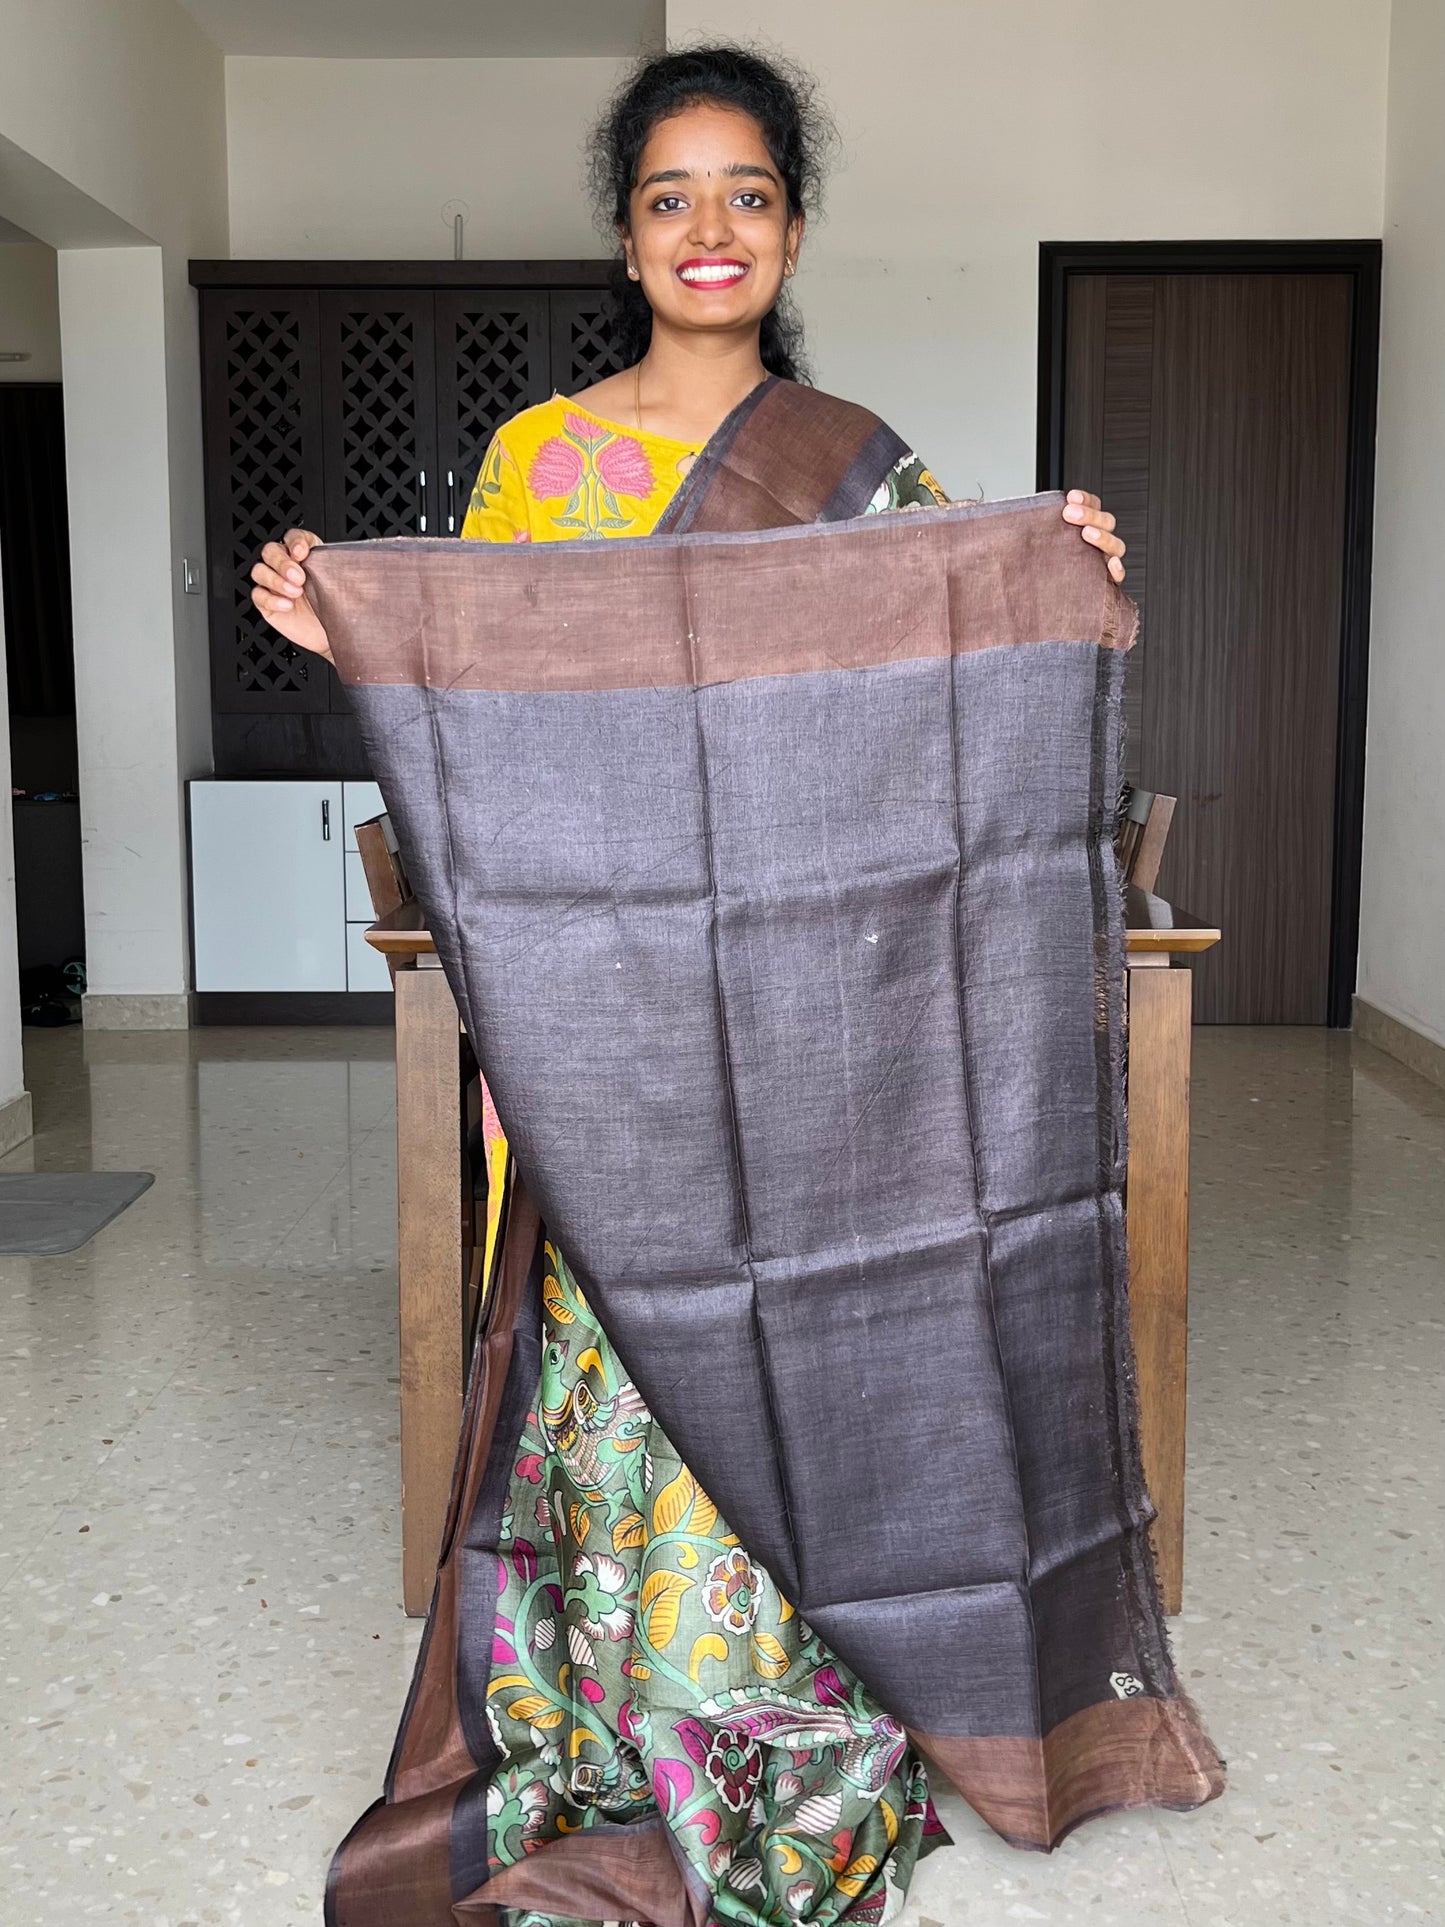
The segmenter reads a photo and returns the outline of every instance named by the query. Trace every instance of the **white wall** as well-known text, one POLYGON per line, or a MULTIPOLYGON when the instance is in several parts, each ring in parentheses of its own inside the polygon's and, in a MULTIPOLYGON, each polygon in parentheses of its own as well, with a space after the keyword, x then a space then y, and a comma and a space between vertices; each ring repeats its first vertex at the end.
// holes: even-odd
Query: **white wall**
POLYGON ((61 379, 56 260, 54 250, 40 242, 17 241, 0 243, 0 352, 25 352, 30 359, 14 363, 0 361, 0 382, 53 382, 61 379))
POLYGON ((595 58, 363 60, 238 57, 227 60, 231 253, 248 258, 451 258, 453 237, 447 202, 468 204, 465 251, 468 258, 569 258, 601 252, 582 186, 584 134, 625 62, 595 58))
POLYGON ((827 220, 807 242, 797 284, 821 385, 870 404, 918 446, 952 492, 1006 496, 1034 488, 1038 245, 1042 240, 1355 237, 1380 234, 1388 0, 1217 0, 1207 8, 1173 0, 1116 0, 1104 9, 1051 0, 779 0, 725 7, 716 0, 668 0, 670 42, 706 35, 754 38, 793 54, 815 73, 840 123, 847 153, 829 188, 827 220))
POLYGON ((179 558, 204 553, 195 304, 186 280, 188 258, 227 252, 224 61, 176 0, 69 0, 63 12, 38 0, 0 0, 0 212, 59 249, 79 717, 88 965, 87 1021, 184 1023, 187 975, 182 781, 210 766, 205 598, 181 595, 179 558))
POLYGON ((1439 503, 1445 460, 1445 79, 1445 10, 1438 0, 1395 0, 1391 46, 1386 184, 1385 261, 1367 759, 1359 996, 1445 1047, 1445 595, 1445 559, 1439 503))
POLYGON ((169 650, 137 646, 152 638, 169 638, 171 627, 171 532, 163 270, 160 248, 67 250, 60 255, 61 316, 66 359, 65 406, 71 546, 79 546, 73 581, 81 824, 85 858, 88 982, 103 995, 183 993, 186 934, 182 801, 177 779, 175 672, 169 650), (113 461, 98 467, 90 457, 99 446, 123 452, 122 486, 113 461))

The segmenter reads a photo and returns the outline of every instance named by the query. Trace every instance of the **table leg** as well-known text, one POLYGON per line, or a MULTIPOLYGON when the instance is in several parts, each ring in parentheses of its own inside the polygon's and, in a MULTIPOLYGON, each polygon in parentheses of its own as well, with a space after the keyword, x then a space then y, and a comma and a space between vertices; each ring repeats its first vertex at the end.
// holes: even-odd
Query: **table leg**
POLYGON ((403 1597, 408 1615, 426 1614, 432 1593, 459 1433, 462 1398, 462 1248, 458 1192, 461 1153, 459 1119, 459 1023, 455 1001, 440 969, 414 968, 396 972, 396 1032, 403 1597))
POLYGON ((1138 1368, 1141 1445, 1146 1482, 1157 1512, 1153 1537, 1165 1613, 1178 1613, 1182 1600, 1185 1451, 1188 1253, 1189 1120, 1192 979, 1187 968, 1129 968, 1129 1153, 1127 1191, 1131 1323, 1138 1368))

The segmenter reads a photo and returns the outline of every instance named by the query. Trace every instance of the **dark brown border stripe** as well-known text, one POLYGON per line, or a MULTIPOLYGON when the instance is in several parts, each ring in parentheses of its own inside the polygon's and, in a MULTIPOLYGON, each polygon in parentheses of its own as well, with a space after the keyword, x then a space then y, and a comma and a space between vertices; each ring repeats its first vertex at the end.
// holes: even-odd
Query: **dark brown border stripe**
POLYGON ((744 533, 657 537, 626 542, 493 545, 414 539, 323 547, 310 560, 311 591, 345 684, 524 692, 682 687, 965 654, 992 647, 1067 640, 1126 650, 1133 640, 1138 611, 1059 512, 1062 496, 865 516, 847 522, 744 533))
POLYGON ((974 1810, 1002 1837, 1017 1847, 1049 1851, 1078 1824, 1101 1813, 1150 1805, 1189 1811, 1217 1797, 1224 1789, 1223 1767, 1188 1700, 1141 1696, 1088 1705, 1041 1738, 936 1736, 914 1731, 911 1736, 929 1763, 943 1772, 974 1810))

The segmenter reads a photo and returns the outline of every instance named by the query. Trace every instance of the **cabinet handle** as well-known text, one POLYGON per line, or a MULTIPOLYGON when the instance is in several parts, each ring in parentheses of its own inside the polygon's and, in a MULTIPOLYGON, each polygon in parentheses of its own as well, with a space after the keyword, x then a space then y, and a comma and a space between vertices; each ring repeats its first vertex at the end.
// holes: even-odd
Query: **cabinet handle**
POLYGON ((448 500, 447 530, 449 535, 454 534, 456 526, 456 505, 455 476, 454 471, 449 469, 447 474, 448 500))
POLYGON ((420 470, 419 475, 418 506, 418 532, 424 536, 427 531, 426 493, 427 487, 426 470, 420 470))
POLYGON ((321 804, 322 835, 323 841, 329 841, 331 837, 330 810, 329 799, 323 798, 321 804))

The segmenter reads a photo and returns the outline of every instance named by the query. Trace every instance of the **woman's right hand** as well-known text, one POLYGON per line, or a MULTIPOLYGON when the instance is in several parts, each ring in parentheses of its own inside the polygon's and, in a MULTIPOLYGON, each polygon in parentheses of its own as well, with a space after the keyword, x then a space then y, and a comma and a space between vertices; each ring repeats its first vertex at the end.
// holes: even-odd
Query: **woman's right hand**
POLYGON ((250 597, 259 614, 291 644, 334 662, 324 628, 306 594, 305 562, 312 548, 321 545, 321 538, 312 532, 295 528, 288 530, 281 541, 268 543, 250 573, 254 586, 250 597))

